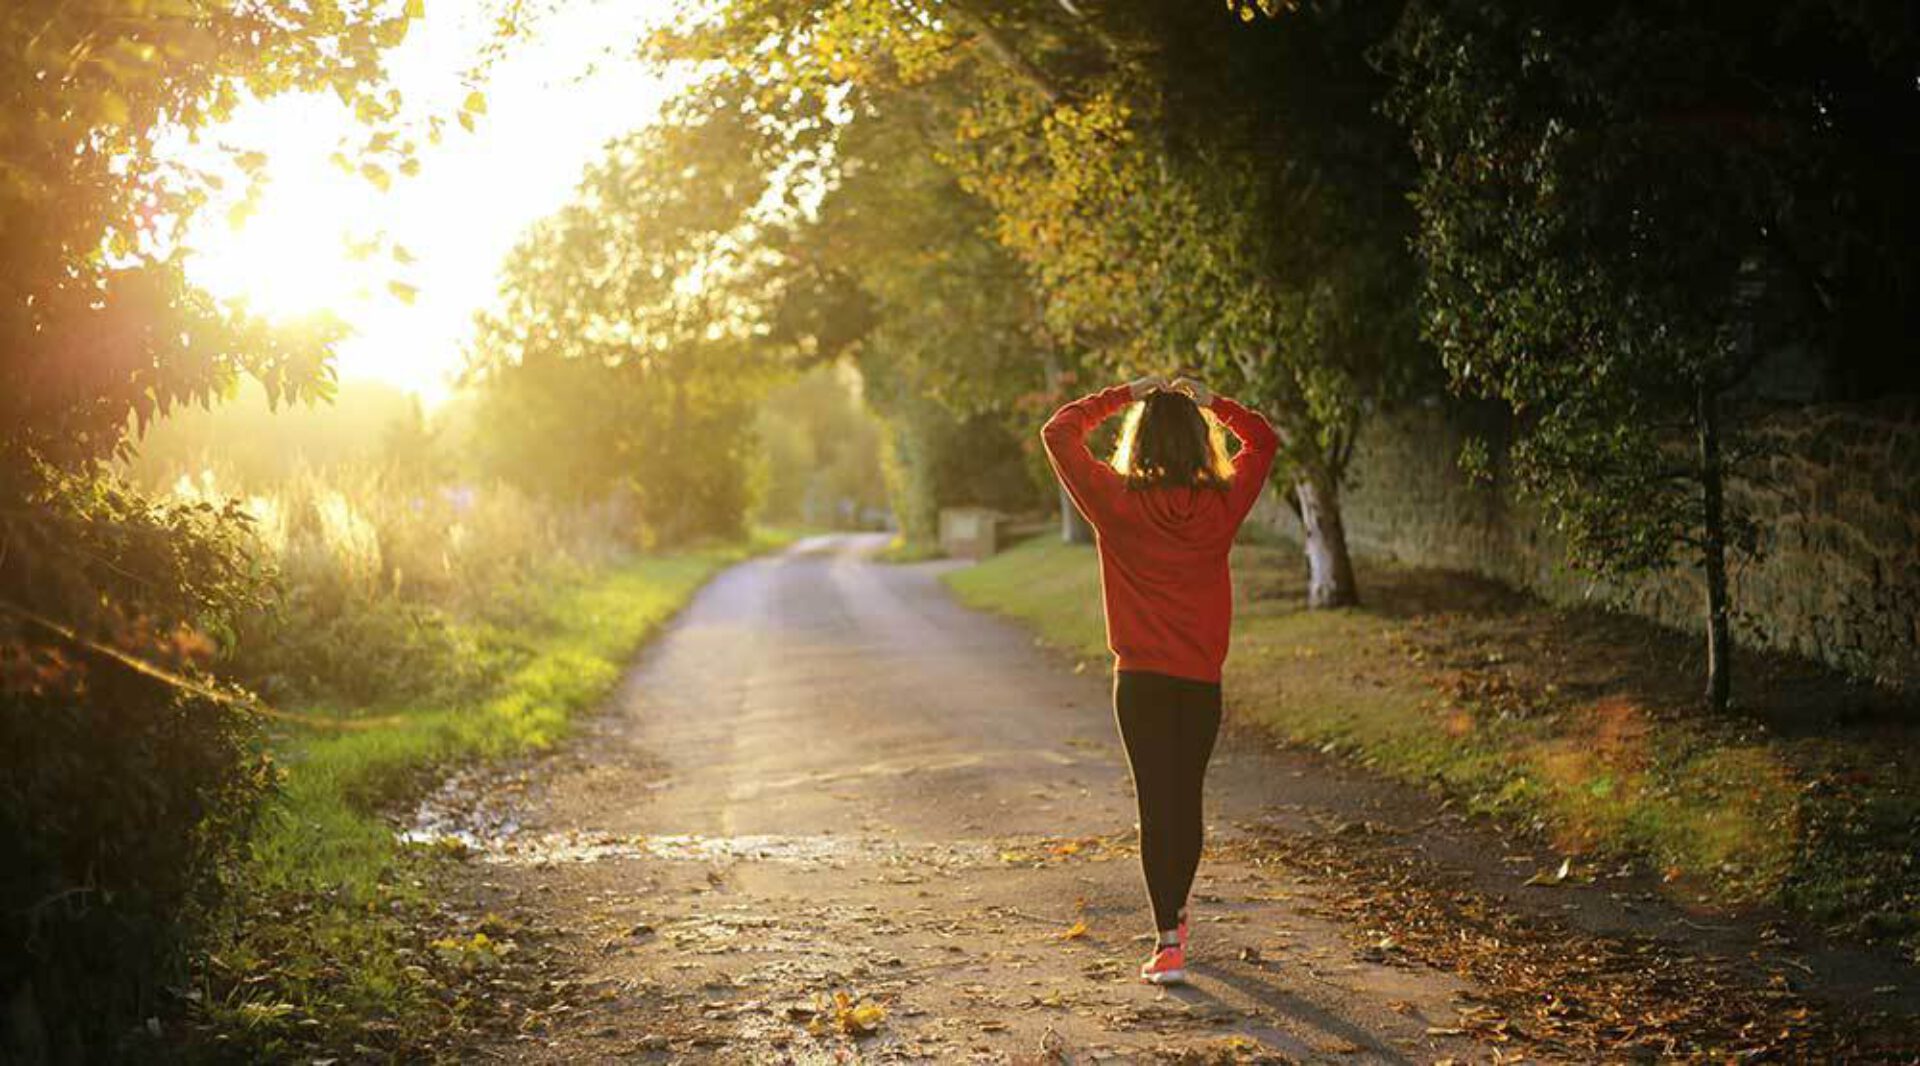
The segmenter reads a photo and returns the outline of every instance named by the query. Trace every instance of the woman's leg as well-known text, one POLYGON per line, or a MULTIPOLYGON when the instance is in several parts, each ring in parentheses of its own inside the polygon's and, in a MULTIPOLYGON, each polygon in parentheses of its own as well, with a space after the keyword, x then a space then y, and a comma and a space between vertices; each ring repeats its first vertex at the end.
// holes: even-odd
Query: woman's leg
POLYGON ((1141 829, 1141 859, 1157 929, 1166 932, 1175 929, 1198 863, 1203 829, 1199 794, 1218 723, 1218 687, 1139 671, 1115 673, 1115 711, 1135 785, 1141 829), (1213 689, 1210 716, 1204 690, 1213 689))
POLYGON ((1182 910, 1190 892, 1204 846, 1204 780, 1221 722, 1221 696, 1218 684, 1182 681, 1174 724, 1173 750, 1178 761, 1174 774, 1176 784, 1171 801, 1171 813, 1173 850, 1169 858, 1169 889, 1178 901, 1175 910, 1182 910))

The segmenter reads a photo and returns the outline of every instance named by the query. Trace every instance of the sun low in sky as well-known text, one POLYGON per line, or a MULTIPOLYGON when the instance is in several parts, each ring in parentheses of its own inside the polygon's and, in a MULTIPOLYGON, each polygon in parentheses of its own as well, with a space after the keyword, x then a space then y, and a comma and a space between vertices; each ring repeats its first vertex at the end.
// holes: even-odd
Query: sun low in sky
POLYGON ((671 12, 671 0, 573 0, 540 17, 475 84, 469 78, 498 14, 497 0, 431 0, 403 43, 389 54, 389 70, 409 109, 452 114, 475 89, 483 92, 487 107, 470 131, 449 123, 439 144, 420 143, 417 174, 394 177, 386 191, 331 161, 357 127, 346 107, 330 94, 290 95, 248 105, 200 141, 264 155, 264 190, 255 210, 236 226, 221 203, 206 211, 190 237, 189 277, 218 297, 244 299, 254 310, 279 319, 331 311, 354 331, 337 349, 341 379, 374 378, 416 393, 431 407, 449 394, 475 314, 495 296, 500 264, 528 225, 563 205, 586 166, 609 139, 650 122, 673 88, 671 75, 633 59, 636 42, 671 12), (399 266, 388 256, 356 257, 353 245, 378 240, 403 247, 411 261, 399 266), (413 292, 409 302, 388 286, 397 275, 413 292))

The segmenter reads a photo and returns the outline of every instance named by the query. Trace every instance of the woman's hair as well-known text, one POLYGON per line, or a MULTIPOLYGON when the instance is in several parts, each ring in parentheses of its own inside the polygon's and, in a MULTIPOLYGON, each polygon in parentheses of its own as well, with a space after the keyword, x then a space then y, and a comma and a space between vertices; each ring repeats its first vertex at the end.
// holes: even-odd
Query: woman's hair
POLYGON ((1205 414, 1184 392, 1162 389, 1151 392, 1126 414, 1112 464, 1126 478, 1129 488, 1141 489, 1159 486, 1225 488, 1232 477, 1233 469, 1219 423, 1205 414))

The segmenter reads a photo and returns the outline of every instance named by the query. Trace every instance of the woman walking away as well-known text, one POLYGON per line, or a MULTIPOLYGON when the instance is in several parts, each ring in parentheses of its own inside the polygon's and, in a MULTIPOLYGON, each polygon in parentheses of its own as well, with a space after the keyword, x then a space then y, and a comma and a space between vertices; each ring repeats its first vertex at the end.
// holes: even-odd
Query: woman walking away
POLYGON ((1054 471, 1097 535, 1108 642, 1116 660, 1113 702, 1138 801, 1142 863, 1158 936, 1155 952, 1141 969, 1142 980, 1159 985, 1185 982, 1186 902, 1201 855, 1203 839, 1202 788, 1221 716, 1220 670, 1228 649, 1232 598, 1228 554, 1236 532, 1265 485, 1278 443, 1274 431, 1260 415, 1192 380, 1148 377, 1079 399, 1057 410, 1041 432, 1054 471), (1111 465, 1091 455, 1085 441, 1094 428, 1135 401, 1111 465), (1221 425, 1242 442, 1231 462, 1226 455, 1221 425))

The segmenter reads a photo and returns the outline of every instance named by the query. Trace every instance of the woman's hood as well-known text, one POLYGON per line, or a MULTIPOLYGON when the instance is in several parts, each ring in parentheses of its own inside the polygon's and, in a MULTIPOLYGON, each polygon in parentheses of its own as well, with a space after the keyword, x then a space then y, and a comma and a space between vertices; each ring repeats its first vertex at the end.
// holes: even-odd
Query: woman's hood
POLYGON ((1142 520, 1172 540, 1196 544, 1217 536, 1219 529, 1219 513, 1225 506, 1225 493, 1217 489, 1194 487, 1154 487, 1134 491, 1142 520))

